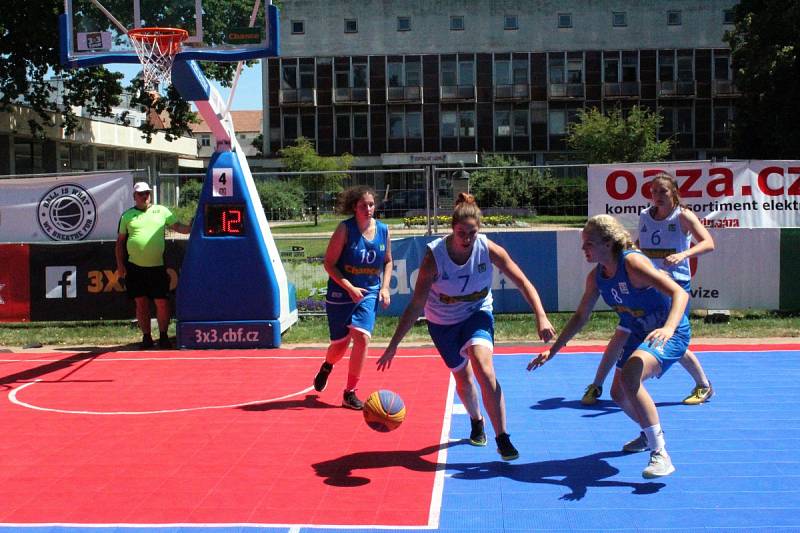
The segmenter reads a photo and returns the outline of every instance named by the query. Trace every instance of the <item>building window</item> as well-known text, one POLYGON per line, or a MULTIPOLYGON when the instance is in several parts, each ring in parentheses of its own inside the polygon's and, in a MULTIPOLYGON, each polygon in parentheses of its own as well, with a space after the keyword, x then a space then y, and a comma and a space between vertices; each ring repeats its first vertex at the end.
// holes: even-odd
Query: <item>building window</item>
POLYGON ((397 31, 411 31, 411 22, 410 17, 397 17, 397 31))
POLYGON ((358 28, 357 19, 344 19, 344 33, 358 33, 358 28))
POLYGON ((549 112, 549 118, 548 122, 549 126, 548 130, 551 135, 563 135, 567 133, 569 128, 569 125, 577 121, 577 110, 572 109, 566 110, 555 110, 551 109, 549 112))
POLYGON ((475 138, 475 119, 473 110, 462 110, 460 111, 443 111, 441 114, 441 138, 475 138))
POLYGON ((511 134, 511 112, 507 110, 497 110, 495 113, 495 133, 496 137, 509 137, 511 134))
POLYGON ((573 25, 572 20, 572 13, 558 13, 558 28, 572 28, 573 25))
POLYGON ((417 111, 410 112, 396 111, 389 112, 389 139, 401 139, 405 138, 412 139, 420 139, 422 135, 421 113, 417 111))
POLYGON ((200 146, 203 147, 210 147, 210 135, 206 134, 202 134, 200 140, 200 146))
POLYGON ((667 12, 667 21, 668 25, 682 25, 681 16, 681 10, 671 10, 667 12))
POLYGON ((352 129, 353 139, 367 139, 368 137, 369 124, 368 119, 368 113, 355 113, 352 117, 353 128, 352 129))
POLYGON ((504 16, 504 30, 518 30, 519 28, 518 23, 518 19, 517 15, 508 15, 508 14, 504 16))
POLYGON ((337 140, 364 139, 368 139, 368 117, 367 113, 342 113, 336 115, 336 130, 335 135, 337 140))
POLYGON ((291 21, 291 33, 294 34, 304 34, 305 30, 304 21, 300 20, 295 20, 291 21))
POLYGON ((726 9, 724 10, 723 11, 723 24, 730 25, 734 24, 735 22, 734 17, 734 13, 733 9, 726 9))
POLYGON ((302 136, 313 141, 315 138, 315 130, 316 124, 315 115, 309 114, 300 114, 296 112, 285 112, 283 116, 283 137, 284 143, 292 142, 300 136, 302 136))
POLYGON ((626 12, 612 12, 612 25, 615 27, 623 27, 627 26, 627 16, 626 12))
POLYGON ((464 16, 450 16, 450 31, 463 31, 465 27, 464 24, 464 16))
POLYGON ((728 52, 714 51, 713 70, 713 80, 731 80, 732 78, 731 72, 730 57, 728 52))

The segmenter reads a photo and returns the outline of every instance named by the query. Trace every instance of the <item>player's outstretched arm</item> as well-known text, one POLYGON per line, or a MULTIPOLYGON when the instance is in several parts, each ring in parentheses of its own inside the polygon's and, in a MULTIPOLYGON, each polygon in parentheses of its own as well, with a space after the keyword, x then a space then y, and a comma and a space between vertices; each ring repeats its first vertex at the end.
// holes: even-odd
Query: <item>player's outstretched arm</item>
POLYGON ((559 336, 551 347, 533 358, 528 364, 527 369, 529 371, 535 370, 554 357, 584 326, 588 320, 599 296, 595 278, 595 270, 593 269, 587 276, 584 293, 577 309, 573 315, 572 315, 559 336))
POLYGON ((549 342, 556 334, 555 330, 547 317, 537 290, 504 248, 489 240, 489 252, 493 264, 519 288, 523 296, 533 311, 536 319, 539 337, 545 342, 549 342))
POLYGON ((423 260, 411 299, 399 320, 394 333, 386 349, 377 362, 377 369, 382 371, 391 367, 392 360, 401 341, 424 310, 424 306, 436 274, 436 267, 432 252, 428 250, 423 260))

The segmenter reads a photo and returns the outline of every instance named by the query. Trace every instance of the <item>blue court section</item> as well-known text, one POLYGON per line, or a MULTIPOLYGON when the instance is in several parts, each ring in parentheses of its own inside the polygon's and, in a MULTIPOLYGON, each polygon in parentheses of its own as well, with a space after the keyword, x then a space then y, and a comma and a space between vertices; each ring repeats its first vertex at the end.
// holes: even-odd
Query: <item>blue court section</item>
MULTIPOLYGON (((437 530, 483 533, 546 531, 644 531, 649 532, 704 531, 800 531, 800 414, 795 404, 800 376, 800 351, 760 351, 751 352, 703 352, 697 353, 717 392, 709 404, 687 407, 680 402, 693 386, 690 376, 677 364, 662 379, 648 382, 648 388, 659 406, 668 447, 677 470, 672 476, 654 481, 644 480, 640 474, 648 459, 647 453, 625 454, 619 451, 624 442, 636 436, 639 429, 609 400, 610 376, 602 400, 596 407, 581 407, 579 400, 584 388, 591 380, 600 354, 562 354, 534 373, 525 372, 528 355, 496 355, 495 362, 508 405, 509 431, 522 456, 512 463, 501 462, 492 445, 480 449, 466 444, 470 423, 457 399, 454 405, 447 454, 443 492, 437 530)), ((316 528, 302 525, 275 527, 212 524, 205 527, 140 527, 90 528, 94 532, 139 531, 166 533, 278 531, 371 531, 367 528, 316 528)), ((73 532, 79 528, 47 527, 1 528, 39 533, 73 532)), ((392 499, 392 494, 375 494, 376 498, 392 499)), ((409 531, 381 528, 372 531, 409 531)))

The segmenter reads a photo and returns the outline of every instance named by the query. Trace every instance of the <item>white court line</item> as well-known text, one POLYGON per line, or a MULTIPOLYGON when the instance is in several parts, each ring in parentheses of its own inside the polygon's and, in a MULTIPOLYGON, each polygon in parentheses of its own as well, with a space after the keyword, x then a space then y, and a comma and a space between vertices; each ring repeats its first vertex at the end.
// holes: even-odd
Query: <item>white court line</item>
POLYGON ((17 405, 35 410, 67 414, 92 415, 142 415, 163 414, 185 412, 218 409, 228 409, 246 406, 273 402, 282 400, 312 391, 314 387, 308 387, 302 390, 282 396, 268 399, 264 399, 227 405, 205 406, 186 408, 145 411, 110 411, 106 412, 100 411, 74 410, 69 410, 37 406, 21 400, 17 398, 19 392, 41 381, 43 381, 39 379, 32 381, 10 391, 8 395, 10 402, 17 405))
MULTIPOLYGON (((222 361, 245 360, 283 360, 287 359, 296 360, 309 359, 316 360, 320 359, 321 355, 294 356, 243 356, 215 357, 211 356, 185 357, 109 357, 92 359, 92 363, 115 362, 125 361, 132 362, 151 362, 174 361, 222 361)), ((40 363, 67 362, 71 361, 69 357, 55 359, 0 359, 0 363, 40 363)), ((394 357, 397 359, 441 358, 438 354, 430 353, 432 354, 412 355, 398 355, 394 357)), ((76 357, 73 362, 82 362, 91 358, 89 357, 76 357)), ((377 360, 381 357, 377 355, 373 356, 368 356, 367 359, 373 359, 377 360)), ((75 353, 73 356, 88 355, 75 353)))

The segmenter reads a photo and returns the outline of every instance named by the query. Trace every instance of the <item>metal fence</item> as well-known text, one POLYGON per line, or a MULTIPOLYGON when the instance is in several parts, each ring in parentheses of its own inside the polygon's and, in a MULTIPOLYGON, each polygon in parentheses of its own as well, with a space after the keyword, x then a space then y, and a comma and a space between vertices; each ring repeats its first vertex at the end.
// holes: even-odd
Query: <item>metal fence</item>
MULTIPOLYGON (((520 217, 543 215, 587 215, 587 168, 584 164, 555 166, 453 167, 428 166, 423 168, 358 170, 315 172, 260 172, 252 174, 268 220, 307 220, 316 216, 334 213, 337 195, 343 189, 352 185, 369 185, 376 191, 379 217, 388 218, 448 214, 460 192, 471 192, 487 215, 502 214, 520 217)), ((204 174, 158 174, 157 182, 161 203, 172 206, 185 206, 197 201, 204 174)))

